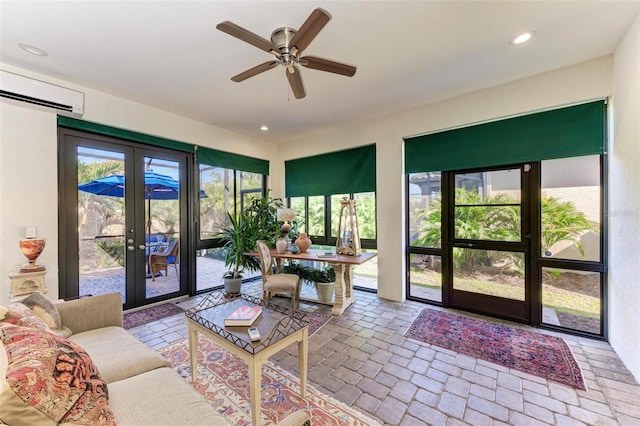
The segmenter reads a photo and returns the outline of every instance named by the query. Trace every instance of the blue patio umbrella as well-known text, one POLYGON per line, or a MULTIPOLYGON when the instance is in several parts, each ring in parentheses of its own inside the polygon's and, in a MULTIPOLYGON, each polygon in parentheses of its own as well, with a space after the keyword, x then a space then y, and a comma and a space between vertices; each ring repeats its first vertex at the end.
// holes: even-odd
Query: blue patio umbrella
MULTIPOLYGON (((170 176, 160 174, 149 171, 145 173, 145 199, 147 199, 149 204, 147 210, 148 215, 147 222, 148 234, 150 237, 151 229, 151 210, 150 199, 167 200, 175 200, 179 199, 179 191, 180 183, 170 176)), ((124 175, 120 174, 115 174, 93 180, 89 182, 78 185, 78 189, 82 191, 98 195, 118 197, 124 197, 125 179, 124 175)), ((202 189, 198 192, 201 198, 208 197, 202 189)))

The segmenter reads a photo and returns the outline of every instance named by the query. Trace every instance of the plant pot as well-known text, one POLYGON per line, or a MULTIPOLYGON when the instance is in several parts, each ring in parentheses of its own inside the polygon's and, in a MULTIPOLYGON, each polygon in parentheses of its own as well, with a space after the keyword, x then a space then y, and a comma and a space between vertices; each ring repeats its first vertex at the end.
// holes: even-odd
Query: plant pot
POLYGON ((332 301, 335 286, 335 282, 326 283, 316 282, 316 288, 317 296, 319 301, 324 303, 328 303, 332 301))
POLYGON ((224 289, 225 293, 230 294, 236 294, 240 293, 241 287, 242 278, 224 278, 224 289))

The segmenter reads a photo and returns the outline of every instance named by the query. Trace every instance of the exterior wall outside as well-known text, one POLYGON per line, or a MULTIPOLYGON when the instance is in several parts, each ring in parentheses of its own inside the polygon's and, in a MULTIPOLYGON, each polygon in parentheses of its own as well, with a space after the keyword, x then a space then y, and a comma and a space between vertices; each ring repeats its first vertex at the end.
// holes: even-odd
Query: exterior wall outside
POLYGON ((613 125, 610 129, 611 139, 609 150, 610 187, 609 296, 609 339, 612 346, 635 377, 640 380, 640 286, 638 280, 640 276, 640 193, 638 189, 640 184, 640 15, 635 21, 616 51, 614 57, 613 91, 612 100, 614 114, 613 125))
MULTIPOLYGON (((405 219, 404 215, 405 195, 403 161, 403 138, 410 136, 463 126, 605 97, 611 95, 612 57, 605 57, 583 63, 449 99, 330 132, 310 136, 298 141, 294 141, 278 146, 281 157, 278 165, 283 168, 286 160, 349 148, 373 143, 377 144, 377 215, 378 231, 378 295, 383 298, 400 302, 406 298, 404 283, 405 279, 405 219)), ((284 192, 284 181, 273 190, 284 192)))
MULTIPOLYGON (((47 238, 46 246, 37 263, 47 267, 48 298, 58 299, 58 287, 57 264, 65 260, 58 257, 57 141, 57 112, 3 99, 0 102, 0 180, 2 184, 0 192, 0 204, 3 208, 0 214, 0 282, 0 304, 6 304, 9 297, 9 274, 16 273, 26 260, 18 248, 18 240, 24 237, 24 226, 36 226, 40 237, 47 238)), ((82 119, 129 130, 269 160, 273 168, 277 152, 275 145, 159 110, 93 90, 17 68, 0 64, 2 69, 85 92, 85 114, 82 119)), ((271 178, 277 178, 279 171, 273 170, 271 178)))

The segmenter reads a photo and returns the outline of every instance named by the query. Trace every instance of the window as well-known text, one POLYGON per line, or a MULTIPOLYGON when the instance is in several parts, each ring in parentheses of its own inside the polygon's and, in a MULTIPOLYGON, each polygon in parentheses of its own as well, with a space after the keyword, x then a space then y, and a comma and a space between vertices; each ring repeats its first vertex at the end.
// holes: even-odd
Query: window
MULTIPOLYGON (((224 253, 221 242, 217 236, 222 228, 226 226, 229 214, 234 215, 250 204, 252 199, 264 196, 266 189, 266 176, 269 172, 269 165, 268 161, 198 146, 197 153, 200 188, 207 196, 199 199, 199 230, 196 251, 196 266, 197 276, 196 291, 201 292, 222 285, 221 277, 226 270, 224 263, 224 253)), ((259 275, 259 272, 247 273, 243 275, 244 280, 259 275)))

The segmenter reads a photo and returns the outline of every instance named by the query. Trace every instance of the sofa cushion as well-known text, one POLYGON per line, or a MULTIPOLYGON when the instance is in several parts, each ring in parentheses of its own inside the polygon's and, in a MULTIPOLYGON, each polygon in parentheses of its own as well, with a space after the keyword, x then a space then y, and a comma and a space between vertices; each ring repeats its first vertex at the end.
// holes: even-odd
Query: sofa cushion
POLYGON ((108 394, 107 385, 101 378, 98 370, 85 351, 77 345, 53 333, 38 329, 3 323, 0 327, 0 338, 6 354, 4 371, 0 380, 0 420, 11 425, 33 425, 67 423, 82 425, 114 425, 114 415, 108 404, 108 394))
POLYGON ((155 351, 147 346, 121 327, 110 326, 75 334, 68 338, 82 347, 90 356, 99 369, 105 381, 109 384, 153 369, 169 366, 171 364, 155 351))
POLYGON ((221 415, 216 412, 190 384, 170 368, 159 368, 127 379, 109 384, 110 392, 110 403, 115 413, 118 426, 133 426, 178 425, 182 426, 221 425, 229 424, 221 415))
POLYGON ((50 331, 63 337, 68 337, 72 334, 71 330, 61 324, 61 317, 55 304, 42 293, 40 292, 34 292, 20 302, 29 308, 49 327, 50 331))
POLYGON ((41 330, 48 330, 46 323, 24 304, 17 302, 9 304, 7 307, 0 307, 0 323, 7 323, 25 327, 29 327, 41 330))

